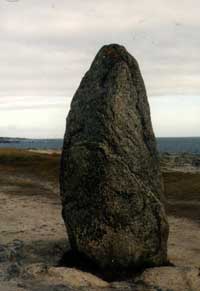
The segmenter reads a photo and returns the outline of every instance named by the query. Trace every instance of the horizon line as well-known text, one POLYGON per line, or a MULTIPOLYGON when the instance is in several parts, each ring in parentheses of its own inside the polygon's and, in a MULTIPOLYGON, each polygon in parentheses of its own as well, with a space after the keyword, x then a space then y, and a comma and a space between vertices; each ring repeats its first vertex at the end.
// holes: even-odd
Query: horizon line
MULTIPOLYGON (((63 137, 28 137, 6 136, 0 136, 0 138, 9 139, 25 139, 32 140, 30 139, 34 140, 35 139, 40 140, 44 140, 59 139, 63 140, 64 139, 64 135, 63 137)), ((156 139, 167 138, 172 138, 170 139, 177 138, 175 139, 180 138, 200 138, 200 136, 155 136, 156 139)))

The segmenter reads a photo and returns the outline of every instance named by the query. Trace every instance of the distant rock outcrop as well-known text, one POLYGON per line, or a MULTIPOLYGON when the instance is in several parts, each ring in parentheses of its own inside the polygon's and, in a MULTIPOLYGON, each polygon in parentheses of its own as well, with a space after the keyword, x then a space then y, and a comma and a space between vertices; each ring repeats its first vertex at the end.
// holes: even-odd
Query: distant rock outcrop
POLYGON ((124 47, 115 44, 102 47, 97 55, 89 70, 84 77, 71 103, 71 109, 68 116, 62 156, 61 171, 61 193, 63 209, 63 216, 67 229, 72 249, 85 255, 103 269, 108 268, 112 270, 123 268, 153 265, 159 266, 165 263, 167 259, 168 224, 163 206, 161 202, 162 194, 162 183, 156 146, 150 118, 150 112, 143 80, 136 60, 128 53, 124 47))
POLYGON ((160 156, 160 162, 161 168, 163 172, 175 172, 194 173, 200 173, 200 155, 198 154, 184 153, 168 154, 170 153, 162 153, 160 156))

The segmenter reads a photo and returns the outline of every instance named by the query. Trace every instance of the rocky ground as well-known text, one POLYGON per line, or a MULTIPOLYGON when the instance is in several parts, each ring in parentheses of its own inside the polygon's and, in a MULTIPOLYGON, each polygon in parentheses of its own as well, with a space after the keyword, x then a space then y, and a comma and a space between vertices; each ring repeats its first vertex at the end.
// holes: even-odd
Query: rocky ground
POLYGON ((163 153, 161 156, 161 166, 164 172, 182 172, 189 173, 200 173, 200 155, 195 154, 183 153, 179 154, 175 154, 163 153))
POLYGON ((86 271, 75 266, 61 267, 59 263, 64 253, 69 247, 64 225, 61 216, 61 210, 58 187, 59 154, 50 152, 50 154, 30 152, 26 151, 0 149, 0 181, 1 185, 0 192, 0 291, 23 291, 27 290, 34 291, 39 291, 95 290, 105 290, 172 291, 200 291, 200 213, 199 209, 200 199, 200 172, 196 164, 196 169, 189 172, 185 170, 184 165, 177 170, 170 166, 168 158, 164 157, 161 164, 163 169, 167 200, 167 209, 169 216, 170 227, 169 248, 169 259, 174 266, 169 266, 158 268, 152 268, 144 270, 139 273, 132 273, 126 278, 115 278, 111 281, 107 281, 99 273, 86 271))

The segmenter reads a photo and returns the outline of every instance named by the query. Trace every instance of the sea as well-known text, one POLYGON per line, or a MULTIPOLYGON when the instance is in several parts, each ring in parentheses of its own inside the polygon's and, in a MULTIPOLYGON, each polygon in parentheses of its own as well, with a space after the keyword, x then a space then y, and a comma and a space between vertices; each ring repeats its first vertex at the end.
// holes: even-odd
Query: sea
MULTIPOLYGON (((164 153, 162 152, 175 153, 185 153, 200 154, 200 137, 189 137, 183 138, 167 137, 157 138, 157 145, 159 152, 164 153)), ((0 148, 7 148, 30 149, 36 149, 45 150, 49 149, 56 150, 61 150, 62 148, 63 143, 63 139, 17 139, 12 139, 8 141, 10 142, 1 142, 0 140, 0 148)))

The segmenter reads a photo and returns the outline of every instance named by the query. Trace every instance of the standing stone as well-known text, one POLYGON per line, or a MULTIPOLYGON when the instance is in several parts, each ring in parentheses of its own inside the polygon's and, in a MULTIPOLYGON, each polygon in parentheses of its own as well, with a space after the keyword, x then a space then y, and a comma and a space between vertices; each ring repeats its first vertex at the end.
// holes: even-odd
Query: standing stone
POLYGON ((61 193, 63 209, 63 216, 67 229, 71 246, 74 251, 85 255, 103 269, 108 268, 112 270, 123 268, 165 264, 167 260, 168 225, 165 212, 162 203, 162 183, 155 140, 150 117, 150 112, 143 80, 136 60, 121 46, 114 44, 103 47, 96 56, 89 70, 83 78, 79 87, 73 98, 70 111, 68 116, 61 163, 61 193))

